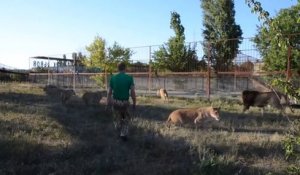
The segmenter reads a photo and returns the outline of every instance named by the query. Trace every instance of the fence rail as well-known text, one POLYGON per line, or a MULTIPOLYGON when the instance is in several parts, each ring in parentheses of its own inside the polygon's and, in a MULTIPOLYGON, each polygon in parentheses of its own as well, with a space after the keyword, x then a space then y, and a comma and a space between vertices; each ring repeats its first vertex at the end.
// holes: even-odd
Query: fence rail
MULTIPOLYGON (((227 95, 236 94, 245 89, 264 89, 263 81, 271 79, 275 77, 279 77, 293 80, 295 84, 299 87, 299 77, 300 73, 291 69, 290 64, 294 52, 300 50, 295 46, 289 46, 286 55, 286 71, 277 71, 267 72, 263 70, 264 64, 258 50, 253 42, 253 38, 243 38, 242 40, 238 39, 229 39, 226 43, 231 51, 237 54, 230 53, 220 56, 213 50, 205 54, 203 47, 203 42, 193 42, 187 43, 196 45, 197 58, 200 64, 194 65, 195 64, 188 65, 180 72, 175 71, 171 72, 170 69, 158 70, 160 69, 153 70, 152 66, 154 53, 160 49, 160 45, 156 45, 130 48, 134 54, 131 59, 135 63, 128 67, 128 73, 132 75, 135 79, 136 89, 142 94, 153 94, 159 88, 165 88, 172 94, 185 94, 192 97, 197 96, 205 96, 209 99, 211 95, 227 95), (238 45, 238 50, 233 49, 238 45)), ((93 88, 97 89, 101 88, 106 89, 110 75, 103 73, 89 73, 77 72, 69 65, 69 73, 58 72, 65 69, 49 69, 47 73, 30 73, 29 78, 31 82, 47 84, 51 84, 63 87, 76 89, 81 88, 93 88), (96 76, 101 79, 92 78, 96 76)), ((212 45, 216 47, 222 46, 224 40, 208 44, 205 47, 212 45)), ((289 37, 295 37, 299 35, 289 35, 289 37)))
MULTIPOLYGON (((162 73, 157 76, 153 73, 149 74, 144 72, 140 73, 136 72, 137 73, 130 73, 134 78, 137 91, 140 95, 152 95, 156 94, 156 90, 160 88, 166 88, 171 96, 198 97, 205 97, 209 98, 212 96, 235 96, 245 89, 257 89, 266 91, 266 87, 260 80, 271 79, 280 76, 285 76, 285 72, 262 72, 258 73, 248 72, 226 72, 218 74, 213 74, 208 76, 207 72, 190 73, 186 72, 180 73, 162 73)), ((104 73, 78 73, 74 74, 70 73, 29 73, 29 82, 43 84, 50 84, 65 88, 82 89, 104 89, 107 87, 107 83, 109 79, 109 75, 104 73), (101 87, 92 77, 94 76, 107 77, 104 78, 101 87)), ((300 86, 300 82, 298 79, 298 84, 300 86)))

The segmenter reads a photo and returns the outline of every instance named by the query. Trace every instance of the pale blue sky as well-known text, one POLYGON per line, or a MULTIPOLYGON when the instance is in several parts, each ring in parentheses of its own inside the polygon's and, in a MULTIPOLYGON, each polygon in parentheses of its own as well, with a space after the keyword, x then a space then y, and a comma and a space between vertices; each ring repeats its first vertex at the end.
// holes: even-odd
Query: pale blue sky
MULTIPOLYGON (((36 56, 60 56, 65 53, 69 53, 83 51, 86 46, 93 42, 94 37, 98 35, 104 38, 109 46, 115 41, 124 47, 131 47, 163 44, 174 34, 170 27, 170 12, 175 11, 180 14, 182 24, 185 28, 186 41, 201 41, 203 28, 202 23, 202 10, 200 7, 200 0, 25 0, 2 0, 0 3, 0 24, 1 28, 0 37, 0 63, 17 68, 21 68, 25 69, 29 68, 29 57, 36 56)), ((252 14, 250 8, 245 4, 245 0, 235 0, 236 19, 236 23, 240 25, 243 31, 243 37, 253 37, 256 32, 256 25, 260 24, 255 14, 252 14)), ((260 0, 264 8, 270 12, 272 16, 281 9, 289 7, 296 4, 298 0, 260 0)))

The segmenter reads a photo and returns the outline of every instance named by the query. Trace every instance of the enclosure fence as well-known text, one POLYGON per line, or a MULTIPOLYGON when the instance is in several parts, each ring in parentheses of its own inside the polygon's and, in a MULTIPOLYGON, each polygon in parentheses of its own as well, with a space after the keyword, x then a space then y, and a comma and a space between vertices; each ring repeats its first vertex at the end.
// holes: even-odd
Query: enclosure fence
MULTIPOLYGON (((299 71, 293 70, 290 65, 293 58, 293 52, 300 50, 295 46, 289 46, 285 54, 286 66, 286 71, 276 71, 268 72, 263 69, 264 64, 258 50, 253 42, 253 38, 246 38, 242 39, 233 39, 220 41, 212 43, 194 42, 187 43, 188 46, 195 47, 197 58, 197 63, 188 64, 180 71, 172 71, 165 69, 153 69, 152 64, 155 52, 159 50, 162 46, 156 45, 130 48, 134 53, 131 59, 133 64, 128 69, 128 73, 134 77, 136 89, 139 94, 146 95, 154 95, 159 88, 166 88, 171 96, 198 97, 204 97, 211 98, 211 96, 235 96, 245 89, 257 89, 266 90, 264 83, 266 79, 271 79, 277 77, 282 77, 293 80, 294 84, 299 87, 300 83, 299 76, 299 71), (226 54, 220 55, 214 50, 215 48, 232 50, 226 54), (208 51, 204 51, 204 45, 208 51)), ((73 71, 75 69, 70 68, 71 71, 65 72, 59 72, 51 70, 44 73, 29 73, 30 82, 44 84, 52 84, 63 88, 84 89, 89 89, 93 90, 100 89, 107 89, 109 80, 111 75, 105 72, 95 73, 84 73, 73 71)))

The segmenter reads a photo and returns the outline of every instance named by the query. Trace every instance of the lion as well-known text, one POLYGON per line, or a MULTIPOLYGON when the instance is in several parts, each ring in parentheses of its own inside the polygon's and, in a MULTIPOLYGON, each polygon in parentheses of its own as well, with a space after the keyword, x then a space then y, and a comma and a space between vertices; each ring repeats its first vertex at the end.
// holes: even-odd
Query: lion
POLYGON ((59 95, 60 88, 54 85, 46 85, 43 89, 46 94, 50 96, 52 96, 59 97, 56 95, 59 95))
POLYGON ((198 123, 203 124, 204 121, 208 119, 213 119, 219 122, 220 116, 219 117, 220 108, 218 108, 210 106, 210 107, 190 108, 188 108, 178 109, 170 113, 170 114, 166 122, 167 122, 167 126, 170 127, 171 122, 172 123, 176 125, 181 125, 187 123, 193 123, 197 125, 198 123))
POLYGON ((168 94, 166 89, 162 88, 158 90, 157 91, 157 96, 158 96, 165 101, 167 100, 168 102, 168 94))
POLYGON ((244 112, 250 108, 252 106, 260 107, 261 109, 261 115, 263 116, 265 106, 269 105, 281 111, 281 114, 285 116, 285 109, 288 107, 290 107, 290 109, 293 113, 292 107, 291 109, 287 95, 284 94, 277 91, 266 92, 262 92, 254 90, 244 90, 242 93, 242 98, 244 109, 243 107, 243 112, 244 112))
POLYGON ((101 101, 102 97, 106 97, 107 96, 107 92, 105 91, 97 91, 95 92, 85 92, 82 97, 83 100, 87 106, 92 105, 99 105, 100 103, 100 99, 101 101))
POLYGON ((61 100, 62 104, 66 104, 65 103, 71 96, 76 95, 75 91, 72 89, 61 89, 60 92, 61 100))
POLYGON ((76 95, 73 95, 69 97, 64 103, 65 106, 68 107, 76 107, 76 108, 80 107, 84 105, 84 102, 82 98, 76 95))

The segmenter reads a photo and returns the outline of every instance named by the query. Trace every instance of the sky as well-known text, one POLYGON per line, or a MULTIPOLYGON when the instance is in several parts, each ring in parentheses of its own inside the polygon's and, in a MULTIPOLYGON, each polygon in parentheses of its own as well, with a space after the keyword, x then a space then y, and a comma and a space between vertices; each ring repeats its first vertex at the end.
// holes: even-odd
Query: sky
MULTIPOLYGON (((115 41, 123 47, 130 48, 138 48, 141 46, 160 45, 166 43, 171 36, 175 36, 170 26, 171 11, 175 11, 180 14, 181 22, 185 29, 186 42, 198 41, 202 41, 202 33, 203 29, 202 22, 203 18, 199 0, 83 0, 1 0, 0 5, 0 63, 18 69, 29 69, 32 65, 30 57, 37 56, 52 56, 60 57, 64 54, 68 56, 73 52, 81 52, 85 53, 85 47, 91 44, 98 35, 106 40, 107 46, 111 46, 115 41)), ((257 32, 257 27, 260 23, 256 14, 251 13, 250 9, 245 2, 245 0, 235 0, 235 20, 237 24, 241 26, 244 38, 253 37, 257 32)), ((277 14, 279 10, 297 4, 297 0, 260 0, 263 8, 269 12, 273 16, 277 14)))

